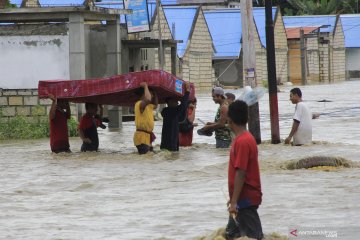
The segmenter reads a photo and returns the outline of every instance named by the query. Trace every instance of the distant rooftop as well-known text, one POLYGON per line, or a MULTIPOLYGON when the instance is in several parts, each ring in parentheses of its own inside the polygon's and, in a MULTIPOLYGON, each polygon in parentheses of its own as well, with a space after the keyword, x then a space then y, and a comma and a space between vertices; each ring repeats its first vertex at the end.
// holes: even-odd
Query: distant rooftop
POLYGON ((360 36, 360 14, 347 14, 345 15, 340 15, 342 25, 345 38, 345 47, 348 48, 360 48, 360 40, 359 42, 360 36))
POLYGON ((189 40, 191 36, 190 35, 198 8, 197 6, 190 6, 186 7, 184 6, 178 7, 164 6, 163 9, 171 32, 175 40, 182 40, 183 42, 177 44, 177 53, 180 58, 184 56, 187 46, 189 40), (175 33, 172 28, 172 27, 173 23, 175 27, 175 33))
MULTIPOLYGON (((239 58, 241 47, 241 38, 242 34, 241 17, 240 8, 223 8, 221 9, 217 9, 206 11, 204 13, 214 44, 216 50, 215 54, 214 59, 230 59, 239 58)), ((253 10, 253 15, 261 43, 266 48, 265 16, 265 8, 259 8, 255 7, 253 10)), ((273 20, 275 20, 275 16, 277 9, 276 7, 273 7, 272 12, 273 20)))
MULTIPOLYGON (((287 39, 300 39, 300 33, 301 27, 295 27, 293 28, 286 28, 286 31, 287 39)), ((319 27, 305 27, 303 28, 302 28, 304 32, 304 35, 306 35, 313 32, 314 31, 319 29, 319 27)))
POLYGON ((319 32, 327 32, 332 33, 334 30, 336 22, 336 15, 317 15, 313 16, 285 16, 283 17, 285 28, 304 27, 321 27, 319 32))

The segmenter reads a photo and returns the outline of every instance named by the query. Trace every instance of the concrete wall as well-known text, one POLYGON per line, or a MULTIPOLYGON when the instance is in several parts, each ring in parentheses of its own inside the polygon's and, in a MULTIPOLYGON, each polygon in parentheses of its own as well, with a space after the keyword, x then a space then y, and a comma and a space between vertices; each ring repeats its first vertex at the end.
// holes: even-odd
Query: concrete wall
MULTIPOLYGON (((14 30, 14 26, 4 26, 0 27, 0 60, 2 77, 0 79, 0 106, 2 113, 3 121, 15 116, 23 116, 30 119, 41 119, 45 118, 49 111, 51 103, 49 100, 39 100, 37 89, 39 80, 66 79, 70 79, 69 68, 69 40, 67 24, 41 25, 30 24, 32 25, 18 26, 14 30)), ((97 78, 106 76, 107 56, 106 43, 106 27, 101 25, 85 25, 85 44, 86 78, 97 78)), ((74 104, 72 113, 76 114, 76 109, 74 104)))
POLYGON ((0 36, 0 63, 1 69, 0 88, 7 89, 12 89, 37 88, 39 80, 60 79, 69 79, 69 65, 65 63, 69 63, 69 45, 68 36, 60 35, 36 36, 24 36, 0 36))
POLYGON ((347 79, 360 79, 360 48, 347 48, 346 51, 346 73, 347 79))
POLYGON ((341 21, 340 17, 337 22, 333 39, 332 43, 331 54, 332 59, 331 64, 332 62, 331 71, 332 75, 331 78, 331 82, 338 82, 345 81, 346 77, 346 66, 345 61, 346 63, 345 48, 345 38, 341 22, 341 21))
MULTIPOLYGON (((310 38, 306 39, 306 60, 307 78, 307 82, 310 83, 315 83, 320 81, 320 74, 319 76, 320 71, 319 50, 319 45, 318 38, 310 38)), ((301 81, 301 62, 299 66, 300 68, 300 83, 301 81)), ((300 55, 299 57, 299 63, 300 61, 300 55)), ((299 48, 299 52, 300 54, 300 50, 299 48)))
POLYGON ((288 49, 286 32, 282 16, 280 10, 276 16, 274 27, 275 46, 276 62, 276 70, 277 82, 278 84, 286 82, 288 79, 288 49))
POLYGON ((183 70, 183 76, 184 80, 188 80, 194 84, 198 92, 206 92, 211 90, 215 80, 215 73, 212 66, 212 57, 214 53, 212 45, 212 39, 208 28, 202 11, 200 10, 194 26, 193 33, 189 41, 187 50, 184 55, 182 68, 183 70))
MULTIPOLYGON (((0 91, 0 107, 1 117, 0 122, 8 121, 10 119, 16 116, 21 116, 27 119, 32 122, 47 121, 48 119, 48 114, 50 110, 51 104, 51 100, 47 99, 42 100, 38 99, 38 93, 37 89, 24 89, 8 90, 4 89, 0 91)), ((71 112, 76 114, 76 107, 73 103, 71 106, 71 112)))

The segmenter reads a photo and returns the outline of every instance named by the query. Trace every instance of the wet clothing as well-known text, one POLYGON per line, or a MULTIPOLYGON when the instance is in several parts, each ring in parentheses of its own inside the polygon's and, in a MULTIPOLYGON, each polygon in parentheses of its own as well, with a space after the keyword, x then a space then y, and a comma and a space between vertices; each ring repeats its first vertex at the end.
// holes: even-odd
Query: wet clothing
POLYGON ((310 144, 312 143, 312 114, 311 112, 305 103, 301 102, 300 102, 296 104, 295 111, 293 118, 293 120, 298 122, 299 124, 298 128, 293 137, 293 145, 297 145, 310 144))
POLYGON ((140 100, 138 101, 137 101, 134 108, 135 116, 135 121, 136 131, 133 138, 134 144, 137 147, 139 154, 143 154, 148 152, 150 148, 151 144, 151 140, 152 133, 154 126, 154 114, 153 116, 154 105, 152 104, 148 104, 145 108, 143 112, 141 114, 140 108, 141 100, 140 100), (149 147, 147 147, 141 146, 139 145, 145 145, 149 147))
POLYGON ((148 152, 153 150, 151 146, 144 144, 139 144, 141 145, 137 145, 136 147, 138 151, 139 154, 144 154, 148 153, 148 152))
POLYGON ((182 98, 181 100, 181 104, 175 107, 166 107, 162 110, 161 114, 163 118, 162 134, 161 139, 161 143, 160 148, 162 149, 166 149, 170 151, 178 151, 179 149, 179 120, 181 116, 185 117, 185 113, 187 109, 189 96, 189 92, 186 92, 182 98))
POLYGON ((253 206, 257 206, 261 204, 262 198, 261 186, 259 170, 258 157, 258 151, 256 141, 249 131, 247 131, 239 135, 235 138, 230 151, 230 158, 228 172, 228 181, 229 195, 231 200, 234 190, 234 181, 236 170, 240 169, 246 172, 245 181, 241 192, 238 201, 238 206, 243 207, 253 206))
POLYGON ((82 130, 84 134, 85 137, 90 139, 92 143, 87 143, 83 142, 81 149, 82 152, 91 151, 98 151, 99 143, 96 119, 92 116, 88 114, 86 114, 81 118, 80 123, 78 128, 82 130))
POLYGON ((258 150, 256 141, 250 132, 246 131, 235 137, 230 150, 230 157, 228 169, 228 187, 230 199, 232 199, 235 184, 234 182, 237 168, 246 172, 243 186, 237 201, 237 207, 238 213, 236 218, 238 223, 236 224, 234 220, 230 216, 228 225, 226 229, 227 239, 231 239, 236 237, 247 236, 252 238, 261 239, 263 235, 260 220, 256 210, 262 201, 262 197, 258 158, 258 150))
POLYGON ((242 237, 247 237, 257 239, 259 240, 263 238, 262 226, 257 210, 258 206, 250 206, 250 207, 239 209, 235 219, 236 219, 236 223, 231 215, 229 218, 228 223, 226 227, 226 239, 234 239, 242 237))
POLYGON ((51 151, 56 153, 65 152, 70 152, 70 147, 69 143, 68 130, 67 121, 70 117, 70 115, 62 110, 57 108, 55 113, 55 117, 54 119, 50 119, 50 143, 51 151))
POLYGON ((216 148, 229 148, 231 144, 231 141, 227 140, 216 139, 216 148))
MULTIPOLYGON (((179 132, 179 145, 182 146, 190 146, 192 145, 193 135, 193 127, 194 129, 193 125, 190 129, 189 131, 183 132, 180 129, 179 132)), ((195 110, 195 109, 194 105, 193 107, 188 107, 187 112, 187 116, 188 116, 192 115, 195 110)), ((192 123, 190 124, 192 125, 192 123)))
POLYGON ((189 131, 184 133, 180 132, 179 133, 179 145, 182 146, 190 146, 192 145, 193 135, 193 131, 189 131))
MULTIPOLYGON (((232 139, 230 134, 231 130, 227 127, 220 127, 222 128, 217 128, 213 131, 215 131, 215 138, 216 140, 220 139, 219 144, 217 142, 216 147, 219 148, 227 148, 230 146, 231 142, 232 139)), ((219 105, 215 118, 215 122, 219 122, 220 118, 221 105, 220 107, 219 105)), ((223 104, 228 104, 227 102, 223 104)))

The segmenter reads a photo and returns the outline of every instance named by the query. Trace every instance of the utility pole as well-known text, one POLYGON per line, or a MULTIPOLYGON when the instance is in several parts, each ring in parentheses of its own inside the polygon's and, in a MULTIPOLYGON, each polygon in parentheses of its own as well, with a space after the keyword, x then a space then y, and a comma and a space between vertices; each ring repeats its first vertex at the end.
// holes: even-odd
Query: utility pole
POLYGON ((162 70, 163 70, 164 66, 164 57, 163 52, 162 35, 161 29, 160 12, 160 0, 156 0, 157 17, 158 29, 159 47, 158 56, 159 54, 159 69, 162 70))
MULTIPOLYGON (((256 75, 256 55, 254 41, 254 34, 255 28, 253 18, 253 8, 252 0, 241 0, 241 10, 242 32, 243 68, 243 75, 245 80, 244 85, 250 86, 253 88, 257 86, 256 75)), ((257 144, 261 144, 260 120, 259 119, 259 105, 260 104, 256 103, 249 107, 249 130, 252 134, 256 140, 257 144)))
POLYGON ((267 62, 268 79, 269 97, 270 116, 271 128, 271 141, 273 144, 277 144, 281 142, 280 139, 279 123, 278 104, 277 90, 276 71, 275 43, 274 38, 274 25, 272 17, 272 0, 267 0, 265 4, 266 26, 266 40, 267 62))

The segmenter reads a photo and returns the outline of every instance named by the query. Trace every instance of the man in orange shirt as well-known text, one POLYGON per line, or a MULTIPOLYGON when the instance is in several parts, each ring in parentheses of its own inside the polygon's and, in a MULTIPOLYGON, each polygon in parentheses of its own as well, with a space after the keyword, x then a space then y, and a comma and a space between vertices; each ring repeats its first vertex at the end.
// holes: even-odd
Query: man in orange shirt
POLYGON ((152 143, 156 136, 153 133, 154 123, 154 119, 153 110, 157 108, 158 103, 158 99, 156 93, 152 91, 150 91, 146 82, 143 82, 139 85, 142 87, 135 92, 140 98, 135 104, 134 110, 135 114, 135 121, 136 131, 134 134, 133 140, 139 154, 145 154, 152 150, 152 143))

